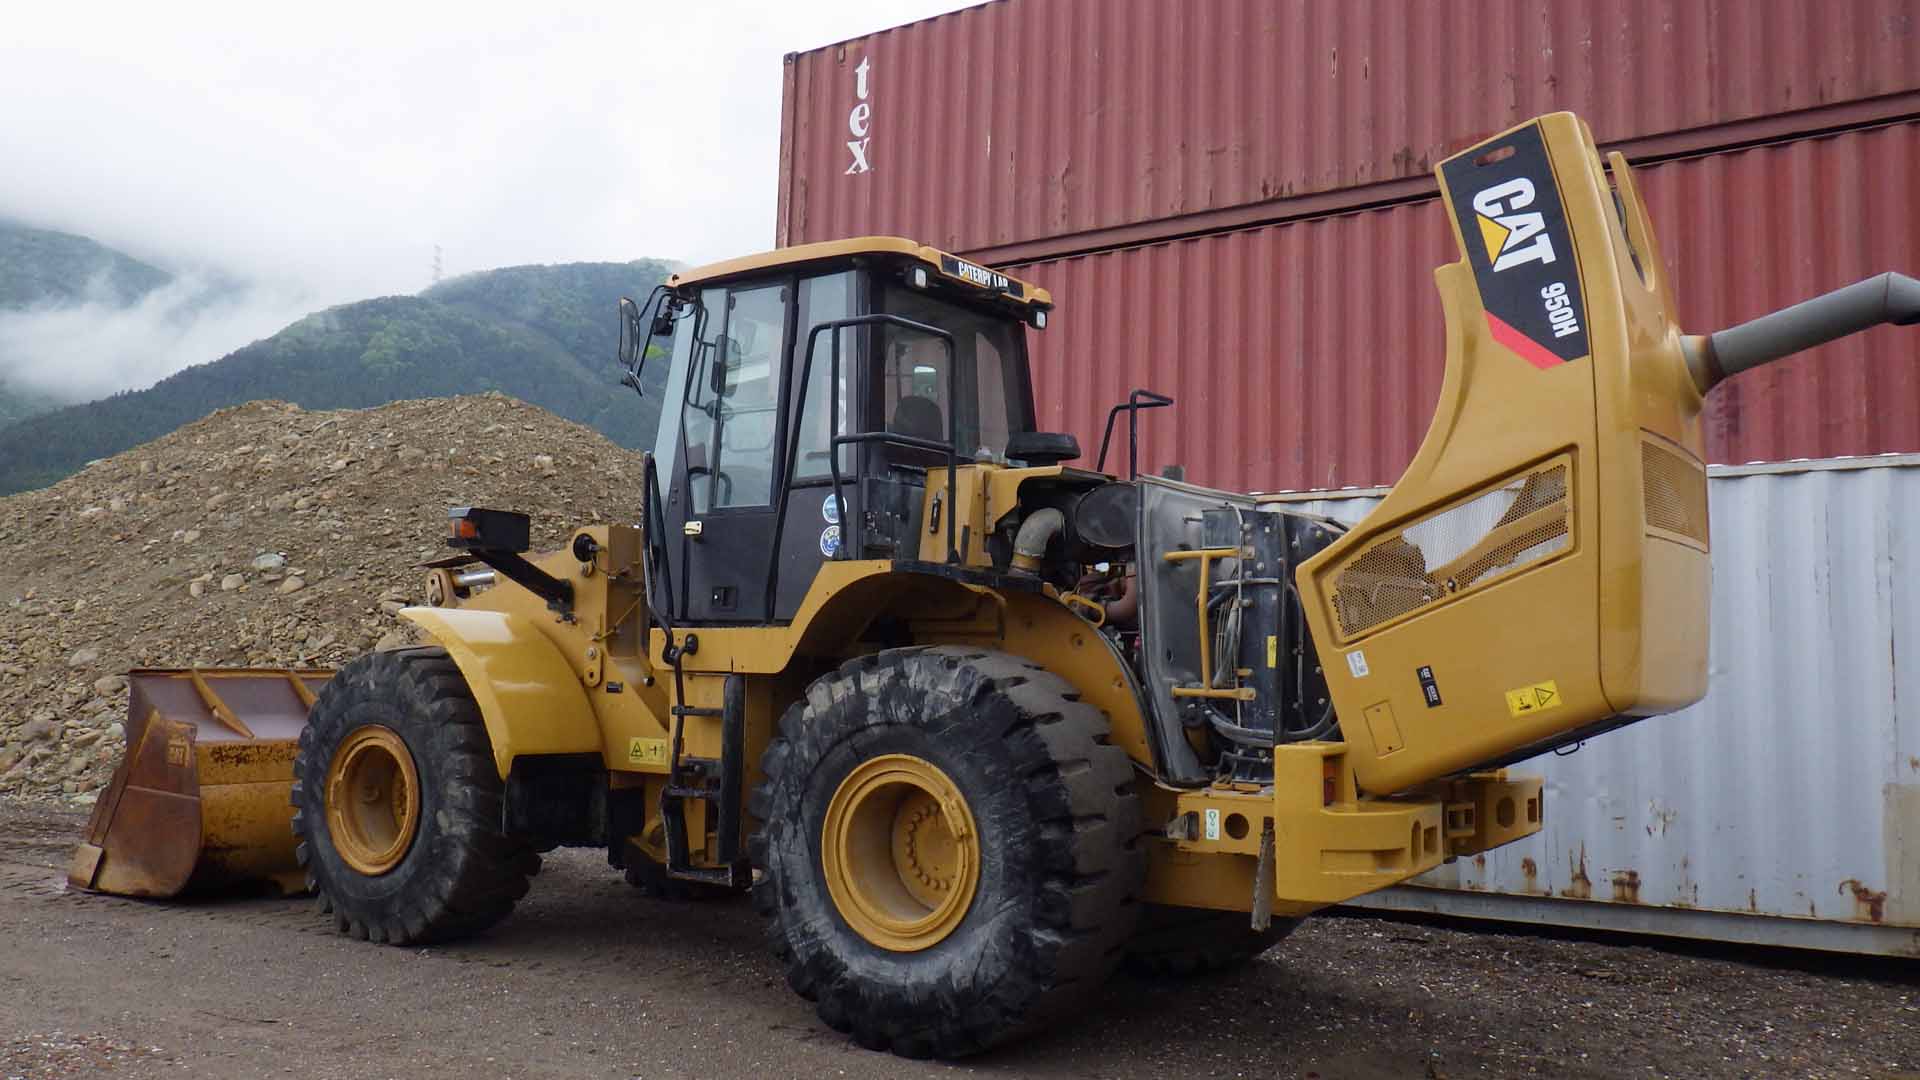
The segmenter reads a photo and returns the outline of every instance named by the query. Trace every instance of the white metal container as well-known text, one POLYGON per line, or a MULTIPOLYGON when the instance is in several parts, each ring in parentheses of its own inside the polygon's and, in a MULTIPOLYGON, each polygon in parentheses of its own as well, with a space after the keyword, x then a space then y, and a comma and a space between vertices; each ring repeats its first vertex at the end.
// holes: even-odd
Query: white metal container
MULTIPOLYGON (((1710 490, 1714 574, 1710 691, 1699 705, 1600 736, 1566 756, 1546 755, 1513 768, 1546 777, 1546 824, 1540 835, 1441 867, 1403 886, 1361 899, 1356 906, 1890 955, 1920 955, 1920 678, 1920 504, 1920 454, 1711 468, 1710 490)), ((1378 501, 1379 490, 1302 494, 1298 508, 1353 522, 1378 501)))

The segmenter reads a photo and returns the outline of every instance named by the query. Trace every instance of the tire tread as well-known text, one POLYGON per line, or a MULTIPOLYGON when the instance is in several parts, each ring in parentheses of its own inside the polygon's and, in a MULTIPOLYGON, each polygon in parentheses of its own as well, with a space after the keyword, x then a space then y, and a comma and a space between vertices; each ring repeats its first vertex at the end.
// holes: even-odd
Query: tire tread
POLYGON ((504 794, 481 713, 462 675, 443 648, 426 646, 366 654, 341 669, 318 698, 301 734, 291 797, 297 857, 323 913, 331 913, 336 930, 362 940, 399 945, 419 945, 472 936, 504 918, 529 889, 528 878, 539 871, 539 857, 523 839, 509 836, 502 830, 504 794), (430 753, 447 783, 437 797, 445 804, 422 807, 423 828, 406 860, 429 859, 402 894, 377 898, 355 887, 357 874, 335 859, 320 857, 319 845, 331 843, 324 833, 324 770, 339 739, 358 726, 350 717, 356 703, 370 698, 396 704, 409 719, 404 737, 416 758, 430 753), (424 828, 428 814, 436 815, 436 828, 424 828))
POLYGON ((767 921, 769 945, 795 991, 815 1002, 822 1021, 866 1046, 910 1057, 958 1057, 976 1053, 1066 1013, 1120 964, 1140 908, 1136 898, 1145 880, 1145 857, 1137 841, 1143 814, 1130 758, 1108 738, 1108 720, 1064 679, 1027 660, 980 648, 945 645, 894 649, 850 660, 815 682, 784 714, 761 762, 766 781, 751 795, 750 810, 763 825, 750 840, 749 853, 762 877, 751 892, 755 908, 767 921), (999 716, 998 732, 1032 815, 1031 851, 1042 870, 1028 936, 1035 958, 1003 969, 989 993, 953 989, 941 1009, 918 1009, 898 991, 880 985, 855 985, 824 949, 795 947, 773 866, 767 823, 796 797, 781 788, 794 768, 819 762, 839 740, 858 738, 869 705, 898 682, 924 695, 961 691, 975 721, 999 716))

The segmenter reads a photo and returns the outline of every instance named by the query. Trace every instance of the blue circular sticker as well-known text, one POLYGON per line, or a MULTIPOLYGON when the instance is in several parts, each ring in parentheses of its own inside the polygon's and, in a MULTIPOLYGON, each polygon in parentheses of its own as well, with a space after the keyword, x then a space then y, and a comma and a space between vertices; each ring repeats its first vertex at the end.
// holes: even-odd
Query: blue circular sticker
POLYGON ((836 525, 832 525, 823 530, 820 537, 820 550, 824 557, 832 558, 836 556, 841 544, 840 527, 836 525))
POLYGON ((839 501, 834 494, 830 493, 823 499, 822 510, 823 519, 830 524, 838 524, 841 520, 839 501))

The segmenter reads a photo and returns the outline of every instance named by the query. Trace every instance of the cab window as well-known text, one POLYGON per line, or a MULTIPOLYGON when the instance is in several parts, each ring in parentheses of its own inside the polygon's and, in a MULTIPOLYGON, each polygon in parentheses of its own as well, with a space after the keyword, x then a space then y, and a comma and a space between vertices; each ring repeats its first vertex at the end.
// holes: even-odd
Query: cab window
MULTIPOLYGON (((798 458, 794 470, 795 482, 815 481, 829 477, 830 417, 828 386, 832 378, 833 331, 822 331, 815 340, 805 395, 793 394, 799 427, 796 443, 798 458)), ((850 271, 802 279, 799 286, 799 325, 802 334, 796 341, 794 368, 797 378, 812 327, 852 317, 856 312, 855 273, 850 271)), ((838 391, 839 434, 849 434, 856 419, 851 406, 850 386, 857 373, 856 358, 860 353, 863 335, 857 328, 840 329, 841 366, 838 391)), ((851 448, 842 447, 840 467, 844 474, 852 471, 851 448)))
POLYGON ((700 339, 693 343, 682 407, 682 428, 685 434, 686 470, 694 514, 727 507, 769 505, 774 479, 780 372, 786 344, 786 286, 770 285, 755 288, 706 290, 702 298, 707 311, 700 339))
POLYGON ((944 329, 953 335, 952 354, 938 337, 890 324, 881 328, 881 355, 877 367, 879 424, 891 432, 944 442, 954 435, 963 459, 985 452, 1003 457, 1010 434, 1033 429, 1032 410, 1026 387, 1024 343, 1021 324, 891 283, 881 291, 882 310, 912 321, 944 329), (950 416, 955 431, 947 431, 950 416))

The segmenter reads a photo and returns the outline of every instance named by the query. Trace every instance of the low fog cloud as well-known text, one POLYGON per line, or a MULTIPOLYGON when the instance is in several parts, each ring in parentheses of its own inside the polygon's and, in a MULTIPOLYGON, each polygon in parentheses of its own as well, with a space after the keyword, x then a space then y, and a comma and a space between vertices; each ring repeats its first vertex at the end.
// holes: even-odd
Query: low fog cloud
POLYGON ((195 308, 193 275, 129 313, 83 308, 0 320, 0 365, 29 356, 22 378, 128 387, 243 345, 313 307, 426 287, 438 244, 447 275, 523 263, 660 257, 699 262, 772 246, 783 55, 968 5, 962 0, 820 0, 796 5, 717 1, 700 5, 460 5, 345 2, 307 10, 253 4, 17 5, 0 45, 0 217, 89 236, 177 273, 182 265, 210 266, 251 286, 217 304, 195 308))
POLYGON ((148 294, 130 308, 96 288, 81 304, 0 312, 0 372, 7 384, 70 402, 95 399, 122 390, 145 387, 188 366, 214 359, 250 342, 268 337, 312 310, 312 295, 301 290, 254 284, 240 285, 202 273, 189 273, 148 294))

